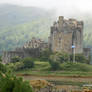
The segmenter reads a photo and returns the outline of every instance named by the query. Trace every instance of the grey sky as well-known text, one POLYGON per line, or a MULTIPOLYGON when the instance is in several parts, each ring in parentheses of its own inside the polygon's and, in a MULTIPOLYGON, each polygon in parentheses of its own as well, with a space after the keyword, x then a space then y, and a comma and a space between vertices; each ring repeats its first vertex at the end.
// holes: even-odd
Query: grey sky
POLYGON ((91 13, 92 11, 92 0, 0 0, 0 3, 4 3, 15 4, 23 6, 35 6, 44 8, 49 9, 55 9, 60 12, 60 11, 73 12, 86 12, 91 13))

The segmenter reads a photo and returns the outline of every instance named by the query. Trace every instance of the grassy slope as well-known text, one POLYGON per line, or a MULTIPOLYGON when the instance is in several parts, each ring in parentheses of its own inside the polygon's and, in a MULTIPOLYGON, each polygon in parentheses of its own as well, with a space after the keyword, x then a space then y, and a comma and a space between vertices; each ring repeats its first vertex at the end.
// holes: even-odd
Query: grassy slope
POLYGON ((42 62, 36 61, 35 63, 35 67, 33 69, 29 69, 21 71, 16 72, 15 74, 19 75, 17 76, 21 76, 25 79, 23 80, 31 80, 33 78, 40 79, 44 79, 50 81, 50 82, 55 84, 56 85, 70 85, 77 86, 81 86, 85 84, 91 84, 92 82, 90 78, 91 77, 92 79, 92 74, 91 70, 92 72, 92 67, 91 65, 76 63, 77 64, 73 64, 67 63, 69 64, 65 63, 61 64, 62 70, 56 71, 50 71, 50 66, 48 62, 42 62))
POLYGON ((41 38, 44 40, 45 38, 45 41, 48 37, 46 36, 49 35, 49 29, 50 31, 49 27, 50 23, 49 20, 47 25, 46 22, 48 19, 43 18, 41 19, 39 21, 39 19, 35 21, 22 24, 18 24, 18 25, 10 27, 11 28, 7 27, 6 29, 2 29, 2 31, 0 31, 0 41, 1 39, 0 44, 1 48, 0 49, 3 50, 10 50, 23 45, 26 41, 30 40, 32 37, 36 37, 41 38), (45 30, 45 35, 44 33, 45 30), (43 26, 42 24, 43 22, 43 26))
POLYGON ((90 65, 78 63, 73 64, 71 63, 65 63, 61 64, 61 70, 57 71, 50 71, 50 66, 48 62, 42 62, 36 61, 35 63, 35 67, 33 69, 29 69, 21 71, 15 72, 18 74, 29 74, 30 76, 30 74, 34 75, 47 76, 92 76, 92 66, 90 65))
POLYGON ((50 11, 46 11, 46 10, 34 7, 22 7, 14 5, 9 5, 5 4, 7 5, 0 5, 0 51, 11 50, 17 48, 15 47, 23 46, 24 43, 29 40, 33 37, 35 36, 36 37, 42 38, 43 40, 47 40, 49 34, 50 28, 50 26, 52 22, 51 15, 50 11))

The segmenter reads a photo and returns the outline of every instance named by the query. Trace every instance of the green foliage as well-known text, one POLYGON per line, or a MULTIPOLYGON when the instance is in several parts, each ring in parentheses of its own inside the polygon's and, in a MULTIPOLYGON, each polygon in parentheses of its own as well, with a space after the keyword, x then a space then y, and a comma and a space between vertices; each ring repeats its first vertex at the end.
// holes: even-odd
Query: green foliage
POLYGON ((17 78, 14 76, 10 74, 6 74, 0 73, 0 92, 32 92, 32 88, 29 84, 29 83, 22 80, 22 78, 17 78))
POLYGON ((18 62, 14 63, 10 63, 6 66, 13 71, 18 71, 23 69, 23 62, 18 62))
POLYGON ((52 61, 57 61, 61 63, 69 61, 70 57, 69 54, 68 54, 64 52, 60 53, 56 52, 58 53, 54 53, 50 56, 53 57, 49 59, 52 61))
POLYGON ((60 69, 60 57, 59 59, 57 55, 50 55, 49 62, 51 66, 51 69, 56 70, 60 69))
POLYGON ((42 51, 40 57, 41 60, 44 61, 48 61, 50 56, 52 53, 49 49, 45 49, 47 50, 42 51))
MULTIPOLYGON (((63 66, 60 66, 60 64, 64 63, 63 64, 66 63, 66 66, 63 67, 66 68, 67 70, 68 66, 70 67, 69 65, 75 65, 75 64, 72 63, 69 63, 67 64, 66 62, 69 62, 70 60, 72 60, 72 55, 69 55, 69 54, 63 52, 63 53, 53 53, 52 55, 50 55, 49 61, 52 68, 52 69, 56 70, 61 68, 62 70, 63 66), (67 65, 68 65, 68 66, 67 65), (66 67, 67 67, 67 68, 66 67)), ((83 54, 77 54, 75 55, 75 60, 78 63, 79 62, 79 63, 88 63, 88 61, 87 58, 83 54)), ((72 69, 72 66, 71 69, 72 69)), ((76 66, 78 66, 76 65, 76 66)), ((72 61, 71 61, 72 62, 72 61)))
POLYGON ((0 22, 0 54, 1 52, 1 51, 10 50, 12 50, 16 48, 17 47, 23 46, 26 41, 31 40, 32 37, 38 37, 44 39, 42 40, 47 40, 49 33, 49 29, 52 22, 52 18, 51 16, 52 14, 45 10, 33 7, 25 8, 17 6, 16 6, 7 5, 2 7, 1 9, 0 7, 1 14, 2 12, 2 16, 0 14, 0 20, 4 22, 0 22), (7 14, 6 15, 3 15, 3 14, 7 14), (6 16, 11 15, 8 17, 6 16), (17 15, 17 19, 16 17, 17 15), (6 7, 8 8, 5 8, 6 7), (7 10, 7 13, 6 12, 7 10))
POLYGON ((0 72, 3 72, 4 73, 8 71, 8 70, 6 66, 0 63, 0 72))
MULTIPOLYGON (((89 63, 88 59, 82 54, 76 54, 75 56, 75 60, 76 62, 85 63, 89 63)), ((72 61, 73 56, 71 55, 70 57, 72 61)))
POLYGON ((2 58, 1 60, 2 57, 0 55, 0 62, 2 62, 2 58))
POLYGON ((23 60, 23 68, 26 68, 24 69, 29 68, 33 68, 34 66, 34 61, 29 57, 25 58, 23 60))
POLYGON ((61 70, 70 71, 86 71, 84 72, 88 71, 92 71, 92 66, 87 64, 81 63, 79 63, 75 62, 77 63, 67 62, 62 64, 61 65, 61 70))
POLYGON ((16 56, 12 58, 11 57, 11 62, 15 63, 20 61, 22 59, 20 57, 16 56))

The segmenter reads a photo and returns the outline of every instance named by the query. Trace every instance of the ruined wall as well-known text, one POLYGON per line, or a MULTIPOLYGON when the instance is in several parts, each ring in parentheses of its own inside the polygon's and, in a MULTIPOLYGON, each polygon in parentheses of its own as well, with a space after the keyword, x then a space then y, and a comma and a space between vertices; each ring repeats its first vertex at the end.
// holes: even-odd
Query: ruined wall
POLYGON ((75 53, 82 53, 83 51, 83 45, 82 47, 83 41, 83 23, 82 21, 78 21, 74 19, 65 20, 63 16, 60 16, 58 21, 56 23, 55 21, 52 27, 51 26, 51 31, 49 39, 49 46, 53 52, 60 52, 64 51, 68 53, 72 53, 72 50, 71 46, 74 45, 76 46, 75 51, 75 53))
POLYGON ((40 56, 40 52, 43 50, 47 49, 48 47, 48 43, 45 42, 40 39, 38 39, 33 37, 31 41, 26 42, 23 47, 19 48, 17 48, 13 51, 7 51, 3 52, 2 59, 3 63, 5 64, 11 62, 11 59, 16 56, 21 57, 19 58, 32 57, 39 57, 40 56))
POLYGON ((26 48, 30 49, 34 49, 45 50, 47 47, 48 49, 48 43, 47 43, 40 39, 38 39, 34 37, 33 37, 31 41, 28 41, 28 42, 24 44, 23 48, 25 48, 26 50, 26 48))
POLYGON ((12 58, 17 56, 21 58, 24 58, 24 53, 19 51, 6 51, 4 52, 3 53, 2 58, 3 64, 5 64, 11 62, 11 60, 12 58))

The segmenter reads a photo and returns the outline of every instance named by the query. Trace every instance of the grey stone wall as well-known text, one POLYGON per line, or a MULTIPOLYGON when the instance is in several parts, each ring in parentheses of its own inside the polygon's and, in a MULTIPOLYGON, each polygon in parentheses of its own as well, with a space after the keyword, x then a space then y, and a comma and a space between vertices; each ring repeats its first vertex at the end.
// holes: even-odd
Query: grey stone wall
POLYGON ((11 60, 12 58, 17 56, 21 58, 24 58, 24 53, 19 51, 7 51, 3 52, 2 58, 3 64, 7 64, 7 63, 11 62, 11 60))
POLYGON ((54 22, 53 27, 52 25, 49 39, 49 46, 53 52, 60 52, 64 51, 68 53, 72 53, 72 49, 71 46, 74 45, 76 46, 75 51, 75 53, 82 53, 83 51, 83 45, 82 47, 83 43, 83 23, 82 21, 78 21, 74 19, 71 19, 67 20, 63 18, 65 17, 61 16, 60 16, 58 21, 56 22, 54 22))
POLYGON ((39 57, 40 56, 40 52, 48 48, 48 43, 45 42, 40 39, 34 38, 32 38, 32 40, 25 43, 23 47, 19 48, 17 48, 13 51, 7 51, 3 52, 2 58, 3 64, 5 64, 11 62, 11 60, 12 58, 17 56, 21 58, 30 57, 39 57))

